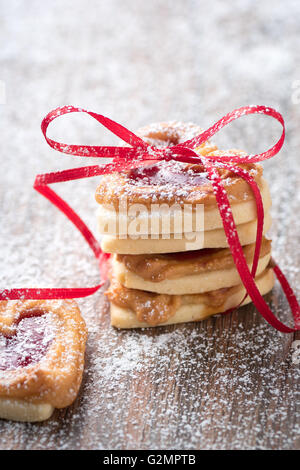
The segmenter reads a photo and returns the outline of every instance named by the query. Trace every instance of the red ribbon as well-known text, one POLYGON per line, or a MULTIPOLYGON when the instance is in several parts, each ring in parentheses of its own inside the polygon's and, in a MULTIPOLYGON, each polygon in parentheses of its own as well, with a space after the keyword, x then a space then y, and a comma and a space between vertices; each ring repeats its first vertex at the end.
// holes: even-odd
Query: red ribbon
POLYGON ((40 175, 35 178, 34 188, 44 196, 67 216, 79 230, 89 245, 99 263, 102 282, 93 287, 79 288, 9 289, 0 291, 0 300, 17 299, 56 299, 85 297, 94 293, 105 283, 106 275, 108 254, 103 253, 98 242, 85 224, 70 206, 48 186, 49 184, 96 176, 130 169, 160 160, 174 160, 189 163, 201 163, 207 172, 212 184, 228 243, 238 272, 247 292, 257 309, 266 321, 281 332, 290 333, 300 329, 300 307, 293 291, 284 275, 275 263, 273 269, 280 283, 290 305, 294 320, 294 328, 290 328, 278 320, 272 312, 257 288, 254 280, 258 263, 263 231, 264 211, 260 191, 255 181, 248 172, 231 163, 255 163, 271 158, 277 154, 282 147, 285 137, 285 129, 283 117, 276 110, 263 106, 248 106, 237 109, 226 115, 211 127, 196 137, 183 143, 170 147, 158 148, 150 145, 121 125, 102 115, 71 106, 65 106, 52 111, 43 119, 41 127, 46 140, 51 147, 63 153, 84 157, 107 158, 112 158, 112 162, 101 166, 96 165, 72 169, 40 175), (194 149, 213 136, 226 125, 242 116, 249 114, 262 114, 270 116, 277 120, 282 126, 282 135, 275 145, 265 152, 256 155, 220 156, 199 156, 194 149), (246 181, 250 186, 256 200, 257 212, 257 231, 256 244, 251 271, 249 269, 239 239, 227 195, 218 172, 218 167, 223 167, 235 173, 246 181), (132 147, 66 145, 50 139, 46 134, 49 124, 59 116, 75 112, 83 112, 88 114, 113 133, 132 147))

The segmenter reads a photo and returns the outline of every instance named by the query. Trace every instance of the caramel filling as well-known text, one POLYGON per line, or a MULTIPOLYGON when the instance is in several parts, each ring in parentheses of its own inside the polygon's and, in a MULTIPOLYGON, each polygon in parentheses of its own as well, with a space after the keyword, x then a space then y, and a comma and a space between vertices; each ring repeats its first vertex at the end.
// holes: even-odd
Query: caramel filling
MULTIPOLYGON (((166 279, 174 279, 183 277, 189 275, 224 269, 229 269, 235 266, 230 250, 227 248, 222 249, 204 249, 179 253, 175 253, 148 255, 116 255, 116 260, 124 264, 127 269, 141 277, 145 280, 155 282, 160 282, 166 279)), ((243 251, 248 264, 252 261, 255 249, 255 243, 243 247, 243 251)), ((260 254, 260 258, 271 252, 271 241, 263 237, 260 254)))
POLYGON ((113 278, 108 291, 105 293, 110 301, 121 307, 133 310, 136 314, 139 321, 147 323, 154 326, 155 325, 166 322, 170 317, 174 315, 176 310, 181 306, 181 296, 172 296, 165 294, 157 294, 140 290, 133 289, 129 289, 123 286, 114 279, 113 278))
POLYGON ((239 286, 228 288, 224 288, 216 290, 203 294, 176 295, 160 294, 133 289, 126 288, 113 278, 110 286, 106 294, 110 301, 122 308, 130 309, 135 312, 137 319, 141 322, 145 322, 153 326, 163 323, 173 316, 180 306, 185 305, 197 304, 202 303, 212 308, 212 311, 221 306, 225 303, 227 299, 239 286))

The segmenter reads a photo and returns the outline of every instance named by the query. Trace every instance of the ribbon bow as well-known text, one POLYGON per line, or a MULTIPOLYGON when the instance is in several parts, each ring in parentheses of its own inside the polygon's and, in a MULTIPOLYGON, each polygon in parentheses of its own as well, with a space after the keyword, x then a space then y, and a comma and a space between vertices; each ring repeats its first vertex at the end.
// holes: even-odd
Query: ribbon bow
POLYGON ((84 157, 105 158, 111 158, 111 162, 102 166, 96 165, 37 175, 33 187, 44 196, 67 216, 79 230, 89 245, 99 263, 102 282, 93 287, 77 288, 53 288, 5 289, 0 292, 0 300, 17 299, 56 299, 85 297, 95 293, 104 283, 106 279, 106 262, 110 255, 103 253, 98 242, 86 225, 69 205, 49 187, 49 184, 96 176, 130 169, 145 165, 157 160, 174 160, 189 163, 201 163, 205 169, 212 184, 230 250, 238 272, 247 292, 257 309, 267 322, 280 331, 286 333, 294 332, 300 329, 300 307, 293 291, 284 275, 274 261, 272 266, 290 305, 294 320, 294 328, 288 327, 276 318, 257 288, 254 280, 257 268, 263 232, 264 212, 260 191, 255 181, 248 172, 232 163, 255 163, 271 158, 277 154, 282 147, 285 137, 285 127, 282 115, 274 109, 263 106, 248 106, 237 109, 227 114, 208 129, 196 137, 185 142, 171 147, 158 148, 150 145, 121 125, 102 115, 72 106, 64 106, 51 111, 43 120, 41 125, 42 131, 47 142, 51 147, 63 153, 84 157), (194 150, 214 135, 226 125, 244 115, 249 114, 264 114, 276 119, 282 126, 282 135, 275 145, 265 152, 256 155, 220 156, 201 156, 194 150), (218 171, 219 167, 226 168, 245 180, 251 187, 256 201, 257 211, 257 232, 255 249, 251 271, 249 269, 240 242, 227 195, 218 171), (129 147, 68 145, 54 141, 46 135, 48 126, 53 120, 62 115, 75 112, 82 112, 88 114, 113 133, 131 146, 129 147))

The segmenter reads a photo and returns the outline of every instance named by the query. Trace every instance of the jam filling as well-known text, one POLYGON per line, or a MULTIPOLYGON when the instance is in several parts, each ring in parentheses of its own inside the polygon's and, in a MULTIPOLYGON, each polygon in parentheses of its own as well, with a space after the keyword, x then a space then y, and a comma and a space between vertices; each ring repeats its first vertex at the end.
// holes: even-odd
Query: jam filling
POLYGON ((177 186, 187 185, 192 186, 200 186, 209 184, 210 182, 207 177, 207 173, 203 171, 202 165, 196 165, 193 167, 187 167, 187 165, 180 165, 175 163, 173 164, 166 164, 162 165, 156 164, 138 168, 131 170, 128 175, 129 179, 136 184, 143 184, 156 186, 169 184, 177 186))
POLYGON ((47 351, 54 337, 53 328, 50 327, 49 314, 43 311, 33 311, 25 312, 21 319, 16 322, 16 331, 14 335, 10 336, 0 335, 0 370, 11 370, 35 364, 43 358, 47 351))

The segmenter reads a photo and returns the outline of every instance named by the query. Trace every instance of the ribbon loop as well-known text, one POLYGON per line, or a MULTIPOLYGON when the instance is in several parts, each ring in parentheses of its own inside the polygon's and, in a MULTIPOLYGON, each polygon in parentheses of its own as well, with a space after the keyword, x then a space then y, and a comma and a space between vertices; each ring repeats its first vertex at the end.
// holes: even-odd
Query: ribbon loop
MULTIPOLYGON (((251 114, 263 114, 275 118, 282 126, 282 133, 280 138, 275 145, 265 152, 256 155, 236 156, 227 156, 223 155, 221 159, 224 162, 249 163, 256 163, 271 158, 280 151, 285 139, 285 127, 282 115, 274 109, 259 105, 242 107, 227 114, 218 121, 215 124, 198 136, 189 140, 182 144, 178 144, 177 147, 182 146, 192 148, 199 146, 212 137, 224 127, 240 117, 251 114)), ((220 156, 208 156, 207 158, 214 161, 220 160, 220 156)))

